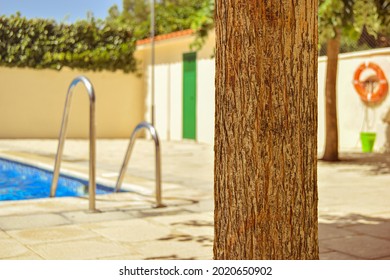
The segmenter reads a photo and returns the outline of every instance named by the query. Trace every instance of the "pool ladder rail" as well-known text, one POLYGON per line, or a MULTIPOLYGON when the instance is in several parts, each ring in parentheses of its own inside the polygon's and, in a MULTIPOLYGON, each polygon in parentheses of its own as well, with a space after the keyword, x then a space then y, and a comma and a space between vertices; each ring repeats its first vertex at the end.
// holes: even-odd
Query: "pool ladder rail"
POLYGON ((140 122, 133 131, 131 135, 128 148, 126 153, 124 159, 120 172, 115 188, 116 192, 119 192, 124 179, 128 164, 138 132, 142 129, 147 129, 150 133, 154 141, 155 147, 155 169, 156 191, 156 203, 155 208, 161 208, 166 206, 162 202, 162 198, 161 191, 162 193, 161 182, 161 168, 160 143, 159 139, 158 134, 154 126, 147 122, 140 122))
POLYGON ((94 89, 91 82, 84 76, 77 76, 71 83, 68 90, 65 105, 59 138, 59 142, 56 156, 52 182, 51 186, 50 197, 55 197, 59 178, 60 165, 62 159, 64 144, 66 136, 71 101, 74 89, 79 82, 83 83, 89 96, 90 104, 89 133, 89 185, 88 189, 89 195, 89 212, 97 212, 96 207, 96 137, 96 130, 95 107, 95 101, 96 101, 94 89))
MULTIPOLYGON (((96 99, 95 96, 95 92, 91 82, 84 76, 77 76, 71 83, 68 90, 65 105, 59 138, 59 142, 56 157, 50 193, 50 197, 55 197, 60 173, 60 168, 63 152, 64 144, 66 136, 71 101, 74 89, 79 82, 83 83, 89 96, 90 106, 89 145, 89 184, 88 188, 89 198, 89 212, 98 212, 96 208, 96 129, 95 106, 96 99)), ((162 202, 161 187, 161 168, 160 145, 158 134, 154 126, 146 122, 142 122, 136 126, 131 135, 129 144, 115 188, 115 192, 119 192, 124 179, 125 174, 132 151, 136 138, 138 132, 144 128, 150 132, 155 144, 155 152, 156 194, 156 208, 166 207, 162 202)))

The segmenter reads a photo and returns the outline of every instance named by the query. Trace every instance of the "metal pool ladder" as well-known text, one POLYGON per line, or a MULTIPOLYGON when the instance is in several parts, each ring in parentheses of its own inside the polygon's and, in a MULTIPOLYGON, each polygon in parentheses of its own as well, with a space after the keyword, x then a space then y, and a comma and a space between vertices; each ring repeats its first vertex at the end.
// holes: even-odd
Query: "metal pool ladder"
POLYGON ((140 122, 133 131, 131 135, 129 144, 121 169, 119 176, 117 181, 115 190, 118 192, 123 182, 125 174, 128 164, 136 138, 137 132, 144 128, 149 131, 154 141, 155 145, 155 165, 156 195, 156 208, 166 207, 162 202, 161 189, 161 166, 160 151, 160 147, 159 138, 156 130, 154 126, 147 122, 140 122))
POLYGON ((95 110, 95 96, 94 89, 90 81, 86 77, 82 76, 77 76, 71 83, 68 90, 66 100, 62 122, 59 138, 59 142, 56 157, 54 170, 52 182, 51 187, 50 197, 54 197, 56 194, 57 185, 59 177, 60 166, 63 152, 65 138, 66 138, 67 127, 72 95, 73 94, 73 90, 79 82, 83 83, 88 93, 90 102, 90 109, 89 142, 89 211, 94 212, 96 211, 95 201, 96 189, 96 133, 95 110))

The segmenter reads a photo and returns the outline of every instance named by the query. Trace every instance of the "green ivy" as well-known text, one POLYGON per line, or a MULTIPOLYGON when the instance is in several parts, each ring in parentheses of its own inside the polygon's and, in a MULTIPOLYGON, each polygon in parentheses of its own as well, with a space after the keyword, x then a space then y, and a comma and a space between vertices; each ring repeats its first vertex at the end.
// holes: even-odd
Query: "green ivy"
POLYGON ((92 18, 88 20, 80 21, 70 25, 66 24, 58 23, 52 20, 40 19, 27 19, 18 14, 8 17, 0 16, 0 66, 13 67, 26 67, 40 69, 48 68, 59 70, 64 67, 95 71, 106 70, 114 71, 119 70, 126 72, 132 72, 136 70, 137 63, 133 56, 135 49, 135 41, 130 30, 123 27, 116 27, 103 21, 96 20, 92 18))

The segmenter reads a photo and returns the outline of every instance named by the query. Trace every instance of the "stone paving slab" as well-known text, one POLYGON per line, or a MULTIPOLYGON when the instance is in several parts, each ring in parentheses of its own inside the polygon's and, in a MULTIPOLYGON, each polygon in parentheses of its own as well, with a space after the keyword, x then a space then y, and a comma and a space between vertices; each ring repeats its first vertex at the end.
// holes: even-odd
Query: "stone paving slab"
POLYGON ((185 215, 187 214, 194 213, 187 210, 183 207, 175 206, 168 206, 164 208, 156 208, 140 209, 136 210, 132 209, 125 212, 131 214, 138 218, 158 217, 160 218, 168 216, 168 217, 173 216, 185 215))
POLYGON ((364 224, 356 225, 348 227, 348 230, 356 232, 360 234, 363 234, 368 235, 373 237, 377 237, 386 239, 390 241, 390 222, 382 222, 384 223, 374 224, 364 224))
POLYGON ((0 259, 12 258, 16 258, 19 256, 28 254, 30 252, 28 248, 17 241, 13 239, 0 239, 0 259))
POLYGON ((163 226, 159 226, 142 219, 134 219, 132 220, 119 222, 106 224, 101 224, 101 227, 93 229, 93 230, 106 238, 110 240, 122 242, 132 242, 149 241, 153 241, 157 239, 165 237, 171 233, 172 229, 163 226))
POLYGON ((4 232, 5 231, 0 230, 0 239, 5 239, 10 238, 10 236, 4 232))
POLYGON ((205 219, 204 215, 193 214, 195 215, 185 215, 184 217, 178 216, 174 216, 169 219, 159 218, 149 219, 157 223, 161 223, 167 226, 174 227, 178 232, 194 236, 209 236, 213 237, 214 233, 214 226, 213 221, 209 219, 205 219))
POLYGON ((199 203, 192 204, 187 206, 183 206, 182 208, 193 212, 213 212, 214 210, 214 199, 207 199, 199 201, 199 203))
POLYGON ((200 243, 195 240, 191 242, 187 240, 179 241, 181 240, 159 240, 152 242, 138 243, 134 244, 135 249, 143 256, 143 259, 208 259, 212 259, 212 243, 200 243), (205 258, 205 256, 209 256, 205 258))
POLYGON ((378 259, 388 257, 390 252, 390 241, 363 235, 359 236, 322 240, 320 244, 337 252, 344 253, 355 257, 361 259, 378 259))
POLYGON ((320 223, 319 226, 319 238, 322 240, 332 239, 336 238, 354 236, 352 235, 357 235, 357 233, 345 229, 333 224, 326 224, 320 223))
POLYGON ((26 261, 35 260, 43 260, 43 258, 42 257, 38 255, 33 252, 30 251, 26 253, 21 255, 16 256, 9 258, 5 258, 2 260, 28 260, 26 261))
POLYGON ((208 212, 204 212, 206 213, 200 212, 202 213, 193 213, 181 215, 171 216, 164 216, 152 218, 148 219, 156 223, 168 226, 181 225, 189 224, 193 225, 197 224, 210 226, 213 222, 213 216, 208 212))
POLYGON ((52 227, 38 228, 22 230, 18 230, 8 231, 8 234, 13 238, 17 240, 21 243, 27 245, 34 244, 47 243, 60 242, 81 239, 85 239, 92 238, 100 236, 99 235, 90 230, 81 227, 76 225, 71 225, 69 226, 62 226, 52 227))
POLYGON ((123 255, 114 256, 108 257, 103 257, 97 259, 101 260, 143 260, 144 258, 144 256, 140 254, 134 253, 133 254, 123 255))
POLYGON ((108 257, 112 257, 121 255, 130 254, 134 251, 129 248, 113 242, 104 238, 95 238, 93 239, 85 239, 54 243, 49 243, 34 245, 30 245, 31 250, 41 256, 45 259, 52 260, 73 260, 92 259, 96 259, 108 257))
POLYGON ((24 215, 43 214, 55 212, 82 210, 88 209, 88 201, 83 198, 77 198, 75 197, 71 198, 65 197, 67 198, 53 199, 46 198, 44 199, 27 200, 13 201, 5 201, 0 203, 0 217, 5 216, 24 215))
MULTIPOLYGON (((137 139, 124 181, 134 192, 99 196, 97 200, 97 208, 102 212, 92 214, 87 212, 88 198, 41 199, 32 201, 0 202, 0 259, 212 259, 214 206, 213 193, 213 146, 191 142, 162 142, 163 201, 169 207, 157 209, 153 208, 155 187, 154 150, 152 141, 137 139)), ((390 259, 390 205, 390 161, 388 156, 377 154, 353 154, 341 154, 346 160, 336 163, 318 162, 319 216, 320 259, 390 259)), ((18 157, 28 162, 52 167, 57 146, 57 140, 0 140, 0 153, 12 157, 18 157)), ((97 151, 97 175, 99 180, 114 184, 122 162, 128 139, 120 140, 98 140, 97 151)), ((62 170, 88 177, 88 141, 68 139, 66 145, 62 170)))
POLYGON ((15 216, 9 217, 11 216, 6 216, 0 217, 0 228, 4 230, 26 229, 31 228, 39 228, 70 224, 70 222, 62 216, 58 214, 48 213, 50 214, 39 214, 31 215, 15 216))
POLYGON ((319 242, 320 244, 319 248, 319 252, 320 258, 323 254, 327 253, 332 252, 334 251, 330 249, 325 247, 326 246, 322 246, 321 241, 319 242))
POLYGON ((354 256, 343 253, 333 251, 331 252, 321 253, 320 256, 320 260, 358 260, 359 258, 354 256))
POLYGON ((85 211, 74 211, 72 212, 66 212, 62 214, 65 218, 73 223, 78 224, 84 223, 99 222, 105 221, 120 220, 124 220, 132 218, 131 214, 120 211, 113 211, 96 213, 92 213, 85 211))

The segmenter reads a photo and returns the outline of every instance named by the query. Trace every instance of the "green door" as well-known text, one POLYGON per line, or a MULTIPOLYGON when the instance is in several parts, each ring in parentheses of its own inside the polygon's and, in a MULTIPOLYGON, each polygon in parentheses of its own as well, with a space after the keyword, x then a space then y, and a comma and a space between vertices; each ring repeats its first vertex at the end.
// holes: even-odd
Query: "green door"
POLYGON ((183 54, 183 139, 196 139, 196 52, 183 54))

